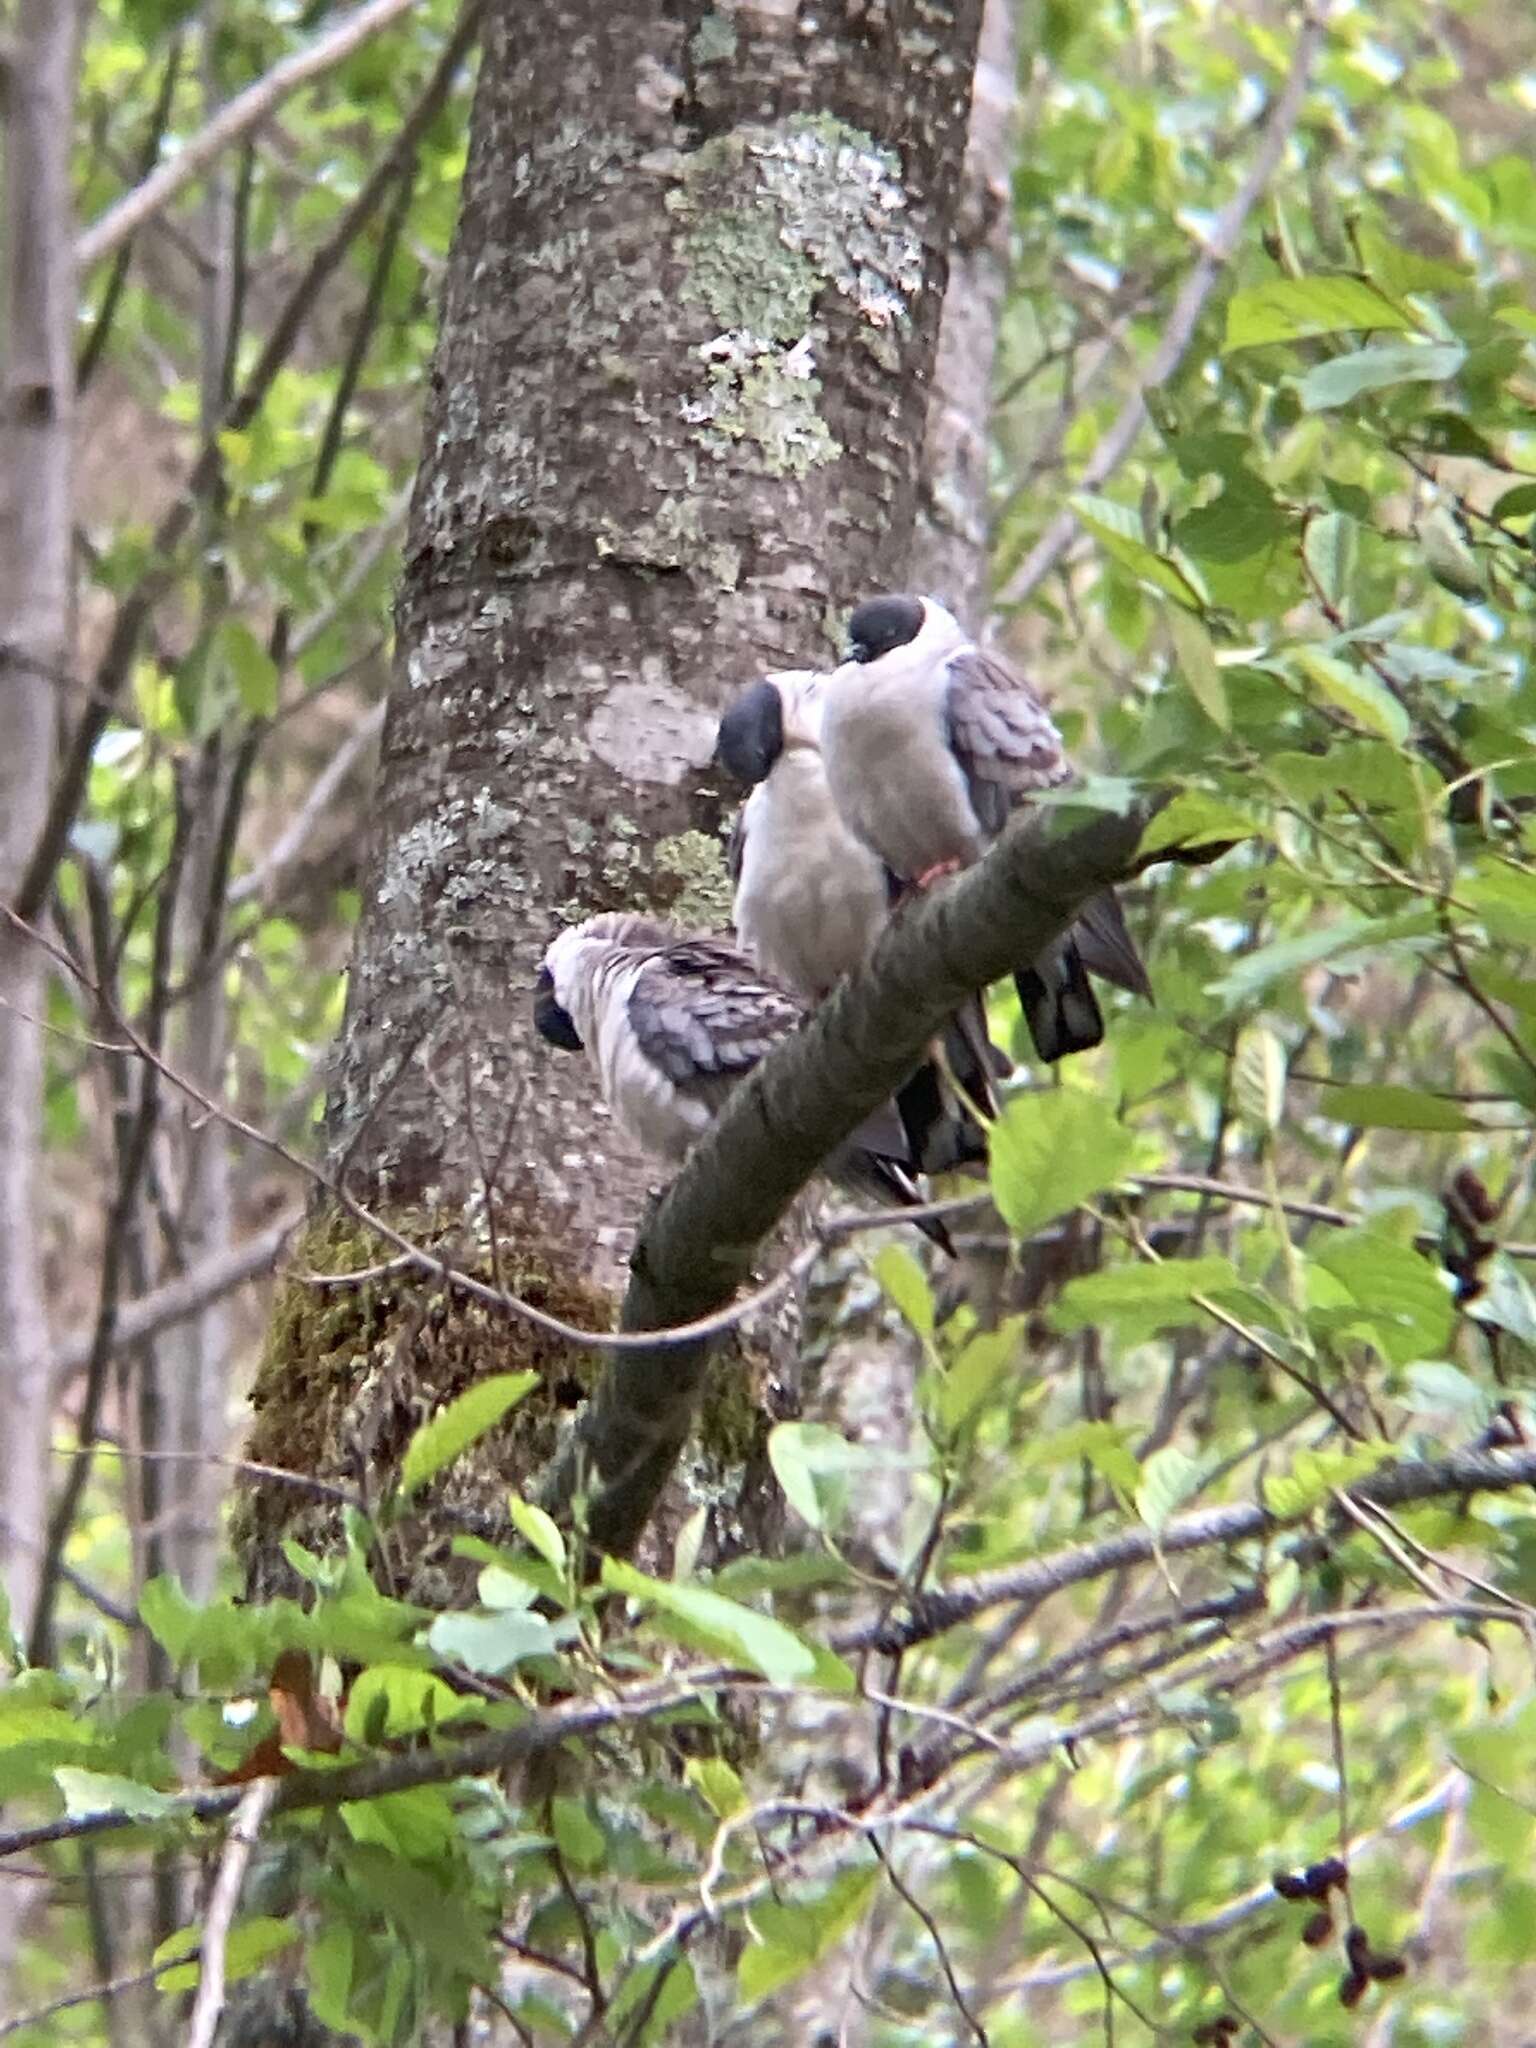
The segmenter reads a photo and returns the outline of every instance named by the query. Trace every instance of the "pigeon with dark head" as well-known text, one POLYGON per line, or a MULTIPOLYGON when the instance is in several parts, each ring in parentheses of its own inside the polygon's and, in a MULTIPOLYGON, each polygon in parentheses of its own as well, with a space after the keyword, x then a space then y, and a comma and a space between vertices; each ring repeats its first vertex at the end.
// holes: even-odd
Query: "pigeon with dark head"
MULTIPOLYGON (((1058 731, 1034 689, 1004 658, 975 644, 945 607, 930 597, 891 595, 866 600, 851 615, 848 658, 828 681, 822 720, 822 748, 831 792, 846 825, 905 883, 919 888, 980 858, 1018 807, 1075 779, 1058 731)), ((1151 987, 1113 890, 1105 890, 1085 904, 1072 928, 1038 959, 1019 964, 1013 976, 1037 1054, 1047 1062, 1099 1044, 1105 1029, 1089 973, 1150 1000, 1151 987)))
MULTIPOLYGON (((805 1006, 790 990, 766 977, 740 951, 716 938, 694 935, 644 915, 603 913, 560 933, 546 950, 534 997, 534 1025, 549 1044, 586 1053, 595 1069, 601 1092, 616 1122, 642 1149, 677 1168, 719 1113, 731 1092, 762 1058, 804 1022, 805 1006)), ((907 1208, 921 1203, 900 1123, 889 1105, 867 1119, 826 1158, 823 1171, 842 1186, 884 1204, 907 1208)), ((946 1250, 952 1249, 941 1224, 926 1218, 918 1226, 946 1250)))

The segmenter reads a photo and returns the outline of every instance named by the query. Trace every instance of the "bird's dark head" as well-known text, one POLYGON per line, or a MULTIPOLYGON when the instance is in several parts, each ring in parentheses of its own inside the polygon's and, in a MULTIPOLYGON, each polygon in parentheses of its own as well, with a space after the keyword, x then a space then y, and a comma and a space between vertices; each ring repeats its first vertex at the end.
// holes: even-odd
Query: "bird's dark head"
POLYGON ((720 720, 715 751, 716 761, 732 778, 748 786, 755 786, 767 778, 779 759, 784 743, 784 711, 782 695, 775 683, 764 678, 739 694, 720 720))
POLYGON ((849 624, 849 642, 844 659, 858 663, 868 663, 915 640, 923 629, 926 617, 925 601, 919 597, 907 595, 886 595, 866 600, 854 609, 849 624))
POLYGON ((586 1048, 569 1013, 559 1002, 550 970, 545 966, 540 971, 536 985, 533 1004, 533 1017, 536 1030, 546 1041, 563 1050, 580 1052, 586 1048))

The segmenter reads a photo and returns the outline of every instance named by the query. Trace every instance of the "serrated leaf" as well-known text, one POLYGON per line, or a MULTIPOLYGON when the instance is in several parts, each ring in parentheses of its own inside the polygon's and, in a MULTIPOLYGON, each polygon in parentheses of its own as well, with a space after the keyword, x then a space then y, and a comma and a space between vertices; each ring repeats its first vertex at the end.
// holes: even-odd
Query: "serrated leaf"
POLYGON ((1304 533, 1303 552, 1306 564, 1324 600, 1336 609, 1343 610, 1352 582, 1358 555, 1359 523, 1345 513, 1336 511, 1309 520, 1304 533))
POLYGON ((563 1535, 551 1517, 542 1509, 512 1493, 508 1500, 509 1515, 518 1532, 534 1551, 558 1573, 565 1573, 567 1557, 563 1535))
POLYGON ((1218 499, 1185 515, 1175 524, 1173 536, 1180 548, 1200 563, 1228 565, 1247 561, 1286 537, 1294 522, 1259 478, 1245 475, 1229 484, 1218 499))
POLYGON ((1412 331, 1417 324, 1412 313, 1367 279, 1341 273, 1298 278, 1277 278, 1237 291, 1228 302, 1223 352, 1346 331, 1375 330, 1412 331))
POLYGON ((477 1710, 474 1699, 455 1690, 431 1672, 413 1666, 374 1664, 359 1673, 348 1691, 344 1720, 345 1733, 352 1741, 372 1746, 441 1725, 477 1710))
POLYGON ((692 1585, 678 1586, 649 1576, 623 1561, 608 1556, 602 1563, 602 1584, 611 1591, 628 1595, 662 1614, 684 1624, 691 1637, 699 1638, 726 1656, 757 1671, 771 1683, 781 1685, 801 1684, 812 1677, 817 1662, 811 1648, 781 1623, 711 1591, 692 1585))
POLYGON ((1314 646, 1304 645, 1292 649, 1288 661, 1324 700, 1343 711, 1358 724, 1384 738, 1400 744, 1407 741, 1412 726, 1406 710, 1376 676, 1314 646))
POLYGON ((1371 346, 1316 365, 1300 380, 1299 393, 1304 410, 1317 413, 1346 405, 1361 394, 1410 382, 1440 381, 1454 376, 1461 368, 1467 353, 1460 345, 1412 342, 1371 346))
POLYGON ((900 1245, 892 1244, 883 1247, 872 1261, 872 1270, 882 1290, 911 1328, 921 1337, 932 1340, 935 1317, 932 1289, 923 1269, 913 1254, 900 1245))
POLYGON ((1133 1137, 1102 1098, 1073 1089, 1017 1096, 1007 1104, 990 1134, 990 1172, 993 1197, 1011 1232, 1021 1237, 1111 1185, 1130 1164, 1135 1149, 1133 1137))
POLYGON ((539 1383, 540 1374, 530 1371, 494 1375, 474 1384, 425 1423, 412 1437, 400 1466, 401 1493, 408 1496, 485 1436, 539 1383))
POLYGON ((1136 1511, 1142 1522, 1154 1530, 1160 1530, 1178 1508, 1198 1492, 1205 1478, 1205 1467, 1175 1446, 1166 1445, 1152 1453, 1141 1463, 1141 1480, 1134 1497, 1136 1511))
POLYGON ((1342 1282, 1370 1325, 1382 1353, 1397 1365, 1436 1355, 1449 1343, 1455 1312, 1452 1298, 1439 1269, 1414 1249, 1374 1230, 1360 1228, 1340 1231, 1329 1236, 1306 1261, 1342 1282))
POLYGON ((1231 716, 1225 690, 1209 632, 1197 616, 1179 606, 1169 606, 1164 613, 1179 670, 1185 685, 1207 716, 1223 730, 1230 730, 1231 716))
POLYGON ((721 1758, 693 1758, 685 1766, 685 1778, 697 1791, 714 1813, 722 1819, 728 1819, 746 1810, 749 1803, 740 1778, 733 1768, 721 1758))
POLYGON ((1233 1087, 1238 1107, 1248 1121, 1261 1131, 1272 1132, 1278 1128, 1283 1114, 1286 1082, 1286 1063, 1284 1051, 1276 1034, 1265 1026, 1253 1026, 1241 1033, 1234 1060, 1233 1087))
POLYGON ((1328 1500, 1335 1489, 1346 1489, 1394 1456, 1394 1446, 1381 1442, 1356 1444, 1334 1451, 1296 1451, 1287 1470, 1265 1477, 1263 1492, 1265 1507, 1275 1516, 1293 1520, 1328 1500))
POLYGON ((1204 610, 1204 593, 1196 587, 1184 569, 1148 545, 1141 535, 1139 522, 1134 511, 1113 501, 1080 492, 1070 500, 1078 519, 1114 559, 1136 576, 1173 598, 1178 604, 1196 611, 1204 610))
POLYGON ((1457 1103, 1412 1088, 1391 1084, 1324 1084, 1317 1092, 1320 1112, 1337 1122, 1372 1128, 1430 1131, 1480 1130, 1487 1127, 1471 1110, 1457 1103))

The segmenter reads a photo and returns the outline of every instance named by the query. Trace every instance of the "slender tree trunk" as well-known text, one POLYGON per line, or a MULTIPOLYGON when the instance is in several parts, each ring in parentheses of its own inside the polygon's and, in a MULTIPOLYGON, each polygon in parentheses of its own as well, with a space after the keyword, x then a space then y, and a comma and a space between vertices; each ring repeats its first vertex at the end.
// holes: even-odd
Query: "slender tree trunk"
MULTIPOLYGON (((0 753, 0 903, 11 900, 44 815, 53 760, 58 693, 71 658, 71 432, 74 304, 73 227, 69 173, 76 67, 76 20, 70 0, 19 0, 4 78, 5 164, 3 359, 0 363, 0 753)), ((0 1505, 0 1565, 15 1624, 25 1630, 35 1601, 48 1507, 51 1392, 41 1233, 45 978, 40 951, 0 920, 0 1438, 5 1444, 6 1481, 0 1505)), ((15 1951, 22 1888, 11 1885, 0 1903, 0 1977, 8 1974, 15 1951)))
MULTIPOLYGON (((51 772, 59 691, 67 686, 71 652, 71 434, 74 301, 73 226, 69 173, 76 57, 76 19, 68 0, 20 0, 6 75, 4 384, 0 402, 0 617, 4 622, 0 664, 0 901, 11 898, 44 816, 51 772)), ((18 1624, 24 1622, 34 1602, 48 1494, 49 1386, 41 1236, 44 975, 39 951, 10 927, 0 926, 0 1356, 7 1480, 0 1518, 7 1589, 18 1624)))
MULTIPOLYGON (((718 922, 727 903, 716 835, 722 800, 709 771, 715 717, 726 695, 763 668, 825 660, 853 599, 905 578, 968 108, 980 0, 818 13, 773 4, 720 8, 559 0, 530 39, 511 8, 491 14, 399 600, 398 651, 346 1019, 336 1057, 328 1122, 331 1161, 399 1223, 491 1261, 475 1199, 494 1180, 500 1277, 579 1324, 605 1321, 651 1175, 600 1116, 586 1063, 554 1053, 531 1033, 527 1003, 542 946, 564 919, 628 904, 718 922)), ((315 1318, 292 1296, 280 1302, 257 1394, 256 1447, 341 1470, 384 1459, 407 1421, 474 1371, 535 1362, 565 1399, 571 1356, 447 1303, 447 1327, 412 1345, 414 1383, 402 1398, 398 1373, 353 1403, 370 1363, 401 1357, 376 1309, 351 1374, 302 1372, 315 1318)), ((297 1263, 363 1266, 378 1251, 336 1216, 318 1216, 297 1263)), ((256 1496, 247 1528, 258 1579, 292 1502, 256 1496)), ((558 1413, 539 1423, 529 1402, 514 1477, 547 1454, 558 1413)))

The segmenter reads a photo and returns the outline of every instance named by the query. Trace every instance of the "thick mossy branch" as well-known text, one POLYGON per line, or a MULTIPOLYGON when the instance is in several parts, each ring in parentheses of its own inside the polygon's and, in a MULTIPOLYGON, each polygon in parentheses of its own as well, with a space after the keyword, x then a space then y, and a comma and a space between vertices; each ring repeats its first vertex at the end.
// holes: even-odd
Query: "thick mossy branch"
MULTIPOLYGON (((756 1249, 836 1145, 908 1077, 937 1030, 965 996, 1036 957, 1069 926, 1085 900, 1139 870, 1138 847, 1164 797, 1151 796, 1123 813, 1097 812, 1063 832, 1023 816, 977 867, 894 917, 863 970, 846 980, 795 1036, 777 1050, 742 1084, 650 1216, 635 1251, 620 1327, 639 1332, 681 1324, 718 1308, 749 1278, 756 1249)), ((572 1454, 553 1474, 549 1491, 556 1506, 565 1505, 585 1474, 591 1539, 600 1550, 622 1554, 632 1548, 686 1438, 712 1345, 703 1340, 628 1352, 611 1362, 582 1421, 572 1454)), ((1161 848, 1155 859, 1180 859, 1177 848, 1161 848)))

